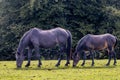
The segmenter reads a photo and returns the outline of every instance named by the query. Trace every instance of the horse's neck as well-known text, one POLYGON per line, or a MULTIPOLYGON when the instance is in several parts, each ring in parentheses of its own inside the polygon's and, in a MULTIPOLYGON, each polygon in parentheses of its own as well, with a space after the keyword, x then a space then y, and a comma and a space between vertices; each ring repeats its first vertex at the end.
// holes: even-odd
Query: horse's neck
POLYGON ((21 53, 22 49, 22 47, 20 46, 18 46, 17 52, 21 53))
POLYGON ((25 45, 21 42, 20 41, 17 51, 18 52, 20 53, 24 51, 25 47, 25 45))
POLYGON ((22 52, 25 48, 27 44, 26 41, 27 43, 29 39, 28 38, 29 34, 32 30, 28 31, 23 35, 23 36, 20 41, 17 51, 20 52, 22 52))

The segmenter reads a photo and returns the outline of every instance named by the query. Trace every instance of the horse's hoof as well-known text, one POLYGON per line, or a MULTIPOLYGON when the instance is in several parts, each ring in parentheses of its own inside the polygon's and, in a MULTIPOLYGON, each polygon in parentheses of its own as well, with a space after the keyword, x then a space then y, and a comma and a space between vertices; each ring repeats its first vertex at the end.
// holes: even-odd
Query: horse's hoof
POLYGON ((114 66, 117 66, 115 63, 114 66))
POLYGON ((94 65, 91 65, 92 68, 94 65))
POLYGON ((84 63, 82 63, 81 66, 84 66, 84 63))
POLYGON ((57 64, 55 66, 57 67, 61 64, 57 64))
POLYGON ((118 62, 114 62, 113 65, 116 66, 116 63, 118 62))
POLYGON ((55 67, 59 67, 59 65, 55 65, 55 67))
POLYGON ((65 66, 68 66, 68 64, 65 64, 65 66))
POLYGON ((30 65, 30 63, 28 63, 24 66, 27 67, 31 66, 30 65))
POLYGON ((40 63, 39 62, 38 67, 41 67, 42 63, 40 63))
POLYGON ((38 67, 41 67, 41 64, 38 64, 38 67))
POLYGON ((65 66, 67 66, 71 63, 66 63, 65 66))
POLYGON ((106 66, 109 66, 109 64, 106 64, 106 66))
POLYGON ((117 66, 115 62, 113 65, 116 66, 117 66))
POLYGON ((25 67, 30 67, 26 65, 25 65, 25 67))
POLYGON ((91 66, 94 66, 94 62, 92 62, 91 66))
POLYGON ((38 67, 41 67, 41 65, 38 65, 38 67))
POLYGON ((17 69, 20 69, 21 67, 22 66, 17 66, 17 69))
POLYGON ((76 65, 73 65, 73 67, 76 67, 76 65))
POLYGON ((95 64, 91 64, 92 68, 94 65, 95 64))
POLYGON ((31 65, 25 65, 25 67, 29 67, 31 65))

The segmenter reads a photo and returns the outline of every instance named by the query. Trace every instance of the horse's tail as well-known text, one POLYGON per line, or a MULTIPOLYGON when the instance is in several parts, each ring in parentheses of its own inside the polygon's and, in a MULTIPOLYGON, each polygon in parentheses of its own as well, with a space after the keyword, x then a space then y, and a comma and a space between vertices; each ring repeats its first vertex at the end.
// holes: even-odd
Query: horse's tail
POLYGON ((115 36, 116 41, 114 47, 116 47, 118 42, 118 38, 116 37, 115 36))
POLYGON ((67 39, 67 54, 69 57, 70 58, 71 58, 71 54, 72 42, 72 35, 70 31, 68 30, 65 31, 69 34, 67 35, 69 35, 67 39))

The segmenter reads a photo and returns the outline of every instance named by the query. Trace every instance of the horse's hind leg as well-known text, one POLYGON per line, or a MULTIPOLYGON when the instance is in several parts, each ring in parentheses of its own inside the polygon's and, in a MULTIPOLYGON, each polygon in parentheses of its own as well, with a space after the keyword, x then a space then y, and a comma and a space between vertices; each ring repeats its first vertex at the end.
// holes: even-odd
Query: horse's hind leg
POLYGON ((110 65, 111 58, 112 56, 112 51, 111 51, 107 54, 109 55, 109 59, 107 64, 105 65, 108 66, 110 65))
POLYGON ((117 52, 113 51, 114 62, 113 65, 116 65, 117 61, 116 60, 116 53, 117 52))
POLYGON ((69 66, 67 65, 70 64, 70 58, 67 54, 67 61, 65 65, 65 66, 69 66))
POLYGON ((33 50, 29 48, 28 51, 28 62, 25 66, 25 67, 29 67, 30 65, 31 57, 32 51, 33 50))
POLYGON ((54 66, 58 67, 60 64, 62 57, 63 57, 64 47, 61 47, 60 50, 60 55, 58 61, 58 63, 54 66))
POLYGON ((40 67, 42 65, 39 52, 39 47, 35 47, 36 58, 38 59, 38 67, 40 67))
POLYGON ((92 51, 90 51, 90 54, 92 58, 92 62, 91 66, 94 66, 94 53, 93 55, 92 51))
POLYGON ((66 55, 67 53, 67 61, 65 65, 65 66, 69 66, 67 65, 70 64, 70 53, 67 52, 66 55))

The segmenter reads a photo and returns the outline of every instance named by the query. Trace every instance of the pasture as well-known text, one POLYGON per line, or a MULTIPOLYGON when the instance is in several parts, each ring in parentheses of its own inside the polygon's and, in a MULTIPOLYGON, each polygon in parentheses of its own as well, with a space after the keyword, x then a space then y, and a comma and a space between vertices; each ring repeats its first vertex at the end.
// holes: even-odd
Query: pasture
POLYGON ((42 60, 42 64, 44 64, 40 67, 42 68, 39 68, 37 67, 38 61, 33 61, 31 62, 31 66, 29 68, 25 68, 24 66, 26 63, 26 61, 24 61, 24 62, 21 69, 17 69, 16 66, 16 61, 0 61, 0 80, 120 80, 120 60, 117 60, 117 66, 113 66, 113 59, 111 62, 110 66, 105 66, 106 62, 107 64, 107 59, 105 60, 95 60, 95 66, 93 67, 91 67, 91 60, 86 60, 86 63, 84 67, 83 67, 79 65, 83 62, 80 60, 80 61, 76 68, 73 68, 72 65, 72 60, 71 63, 68 67, 64 67, 64 65, 66 61, 64 60, 61 61, 61 65, 59 67, 55 67, 55 65, 57 62, 57 60, 42 60))

